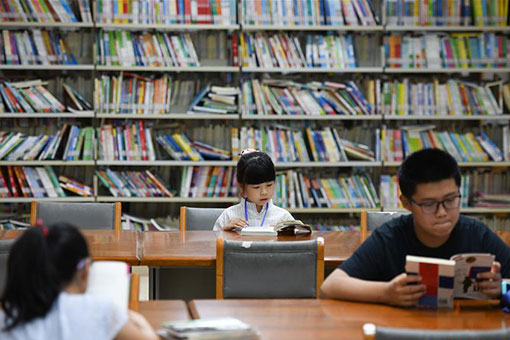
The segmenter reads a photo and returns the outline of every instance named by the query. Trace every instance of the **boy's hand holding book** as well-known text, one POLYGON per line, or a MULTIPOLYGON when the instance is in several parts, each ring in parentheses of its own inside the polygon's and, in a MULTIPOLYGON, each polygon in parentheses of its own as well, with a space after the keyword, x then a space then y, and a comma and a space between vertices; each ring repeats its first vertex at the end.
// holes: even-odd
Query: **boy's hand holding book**
POLYGON ((491 267, 491 271, 488 272, 478 273, 476 277, 479 290, 482 293, 493 299, 498 299, 501 295, 501 282, 502 278, 500 272, 501 265, 498 261, 494 261, 491 267))
POLYGON ((405 273, 401 273, 392 280, 385 283, 386 285, 385 293, 383 299, 385 303, 397 306, 408 307, 416 306, 420 298, 425 294, 426 286, 421 283, 422 277, 415 275, 409 275, 405 273))

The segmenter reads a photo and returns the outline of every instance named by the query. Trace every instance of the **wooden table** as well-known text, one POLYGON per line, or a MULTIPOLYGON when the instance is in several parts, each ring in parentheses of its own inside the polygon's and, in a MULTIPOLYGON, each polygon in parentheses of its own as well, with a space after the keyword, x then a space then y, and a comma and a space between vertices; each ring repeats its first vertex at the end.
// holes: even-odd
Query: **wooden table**
POLYGON ((161 329, 161 323, 167 321, 189 320, 190 317, 186 303, 181 300, 154 300, 152 301, 144 301, 140 302, 140 312, 148 321, 155 330, 161 329))
MULTIPOLYGON (((131 265, 138 265, 139 263, 141 250, 141 237, 139 232, 130 230, 128 231, 115 232, 114 230, 81 230, 87 240, 89 246, 89 250, 95 261, 96 260, 106 260, 123 261, 128 263, 131 265)), ((11 239, 19 237, 23 232, 23 230, 0 230, 0 239, 11 239)))
POLYGON ((231 240, 274 241, 307 240, 319 237, 323 237, 325 241, 325 267, 335 267, 347 259, 359 246, 360 238, 359 232, 349 231, 314 231, 312 235, 296 237, 287 236, 283 237, 266 236, 248 237, 232 232, 210 231, 188 231, 184 233, 176 232, 164 232, 158 231, 152 232, 148 231, 143 233, 142 237, 143 249, 140 264, 150 266, 193 266, 210 267, 216 265, 216 238, 221 237, 231 240))
POLYGON ((373 323, 377 326, 385 326, 403 328, 436 329, 484 329, 499 328, 504 325, 510 327, 510 315, 503 312, 496 305, 484 302, 482 306, 462 306, 459 310, 441 311, 409 309, 370 304, 328 300, 265 300, 195 300, 189 303, 192 318, 224 317, 229 316, 235 317, 258 328, 261 334, 261 339, 342 339, 359 340, 363 339, 362 325, 368 322, 373 323))

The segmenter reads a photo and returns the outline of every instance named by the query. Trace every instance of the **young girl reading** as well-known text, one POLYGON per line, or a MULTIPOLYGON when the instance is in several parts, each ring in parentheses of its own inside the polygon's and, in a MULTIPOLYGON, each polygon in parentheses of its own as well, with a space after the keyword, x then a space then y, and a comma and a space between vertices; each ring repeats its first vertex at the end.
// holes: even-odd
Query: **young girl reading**
POLYGON ((78 229, 68 224, 58 224, 51 227, 35 227, 28 230, 15 242, 10 252, 8 262, 6 287, 0 299, 1 304, 0 315, 0 339, 7 340, 16 339, 159 339, 148 323, 140 314, 122 309, 103 296, 84 294, 87 287, 89 268, 91 260, 86 241, 78 229))
POLYGON ((237 171, 236 175, 239 191, 242 198, 239 204, 229 207, 220 215, 215 224, 213 230, 220 230, 229 231, 238 228, 243 228, 249 226, 268 226, 276 224, 282 221, 293 220, 292 215, 286 210, 276 206, 272 202, 272 197, 274 193, 275 180, 276 176, 273 162, 267 154, 261 152, 248 149, 243 151, 237 165, 237 171))

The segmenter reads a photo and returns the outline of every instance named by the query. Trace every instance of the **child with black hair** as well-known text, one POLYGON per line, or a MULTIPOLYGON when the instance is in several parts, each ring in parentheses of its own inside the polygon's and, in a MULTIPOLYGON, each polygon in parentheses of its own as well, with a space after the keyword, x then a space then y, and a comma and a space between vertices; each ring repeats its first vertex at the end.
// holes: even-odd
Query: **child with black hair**
POLYGON ((5 289, 0 299, 1 304, 0 315, 0 340, 17 339, 50 339, 54 340, 65 339, 117 339, 121 340, 136 339, 159 339, 142 314, 120 309, 115 303, 102 296, 85 294, 91 260, 86 241, 78 229, 68 224, 63 223, 48 227, 35 227, 28 230, 15 242, 9 254, 5 289))
POLYGON ((477 274, 477 278, 483 281, 477 283, 480 291, 492 298, 500 298, 502 277, 510 278, 510 248, 485 225, 475 219, 460 215, 460 187, 461 177, 458 165, 454 158, 447 153, 438 149, 425 149, 412 154, 404 160, 398 172, 398 176, 401 193, 400 199, 403 205, 411 214, 398 217, 377 228, 349 259, 339 266, 324 282, 321 289, 321 297, 391 304, 401 306, 414 306, 425 292, 425 287, 418 276, 405 274, 406 255, 410 255, 448 259, 453 255, 463 253, 490 253, 496 256, 490 272, 477 274))
POLYGON ((240 203, 226 209, 218 218, 214 226, 213 230, 220 230, 229 231, 250 226, 268 226, 276 224, 282 221, 293 220, 292 216, 288 211, 273 204, 272 199, 274 192, 276 174, 273 162, 267 154, 254 150, 248 149, 243 151, 237 165, 236 175, 239 191, 242 198, 240 203))

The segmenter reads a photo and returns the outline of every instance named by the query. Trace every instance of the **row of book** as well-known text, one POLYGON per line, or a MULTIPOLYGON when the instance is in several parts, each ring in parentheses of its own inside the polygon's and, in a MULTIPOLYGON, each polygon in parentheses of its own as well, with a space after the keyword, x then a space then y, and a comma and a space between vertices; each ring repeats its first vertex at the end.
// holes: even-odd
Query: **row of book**
POLYGON ((45 160, 60 159, 68 161, 81 160, 93 160, 94 140, 94 131, 93 127, 81 127, 74 125, 64 124, 62 128, 53 134, 41 134, 33 136, 28 136, 20 132, 0 132, 0 159, 9 161, 26 160, 45 160))
POLYGON ((307 128, 303 131, 297 129, 274 127, 270 127, 266 126, 265 128, 242 127, 240 131, 239 140, 239 145, 241 150, 248 148, 256 149, 266 153, 275 161, 280 162, 307 162, 311 161, 324 162, 342 162, 352 160, 363 160, 372 161, 376 160, 374 153, 368 146, 342 138, 342 132, 332 128, 326 127, 321 130, 314 130, 307 128))
POLYGON ((221 149, 216 147, 196 140, 190 141, 185 134, 177 133, 172 133, 170 134, 163 134, 156 137, 157 141, 170 156, 175 160, 190 161, 213 160, 230 160, 231 156, 230 151, 221 149))
POLYGON ((240 92, 238 87, 215 86, 207 85, 195 96, 191 102, 187 114, 222 114, 239 113, 239 103, 238 103, 240 92))
POLYGON ((242 63, 242 67, 283 68, 299 68, 306 67, 329 68, 352 68, 357 67, 356 57, 354 51, 354 39, 353 35, 336 35, 332 34, 324 35, 307 35, 303 50, 302 44, 297 35, 286 34, 282 33, 272 34, 260 33, 242 33, 240 43, 242 63))
POLYGON ((189 167, 184 167, 181 172, 180 191, 180 197, 187 197, 191 198, 200 197, 235 197, 237 194, 237 188, 235 170, 233 167, 213 166, 202 167, 194 166, 189 167))
POLYGON ((123 114, 127 113, 138 114, 161 114, 170 112, 171 102, 171 97, 173 88, 172 77, 166 74, 159 76, 146 77, 141 75, 121 72, 119 76, 111 75, 102 75, 94 81, 95 92, 94 93, 94 100, 95 106, 100 113, 116 113, 123 114))
POLYGON ((320 178, 303 173, 299 171, 290 170, 277 173, 275 188, 275 196, 272 198, 275 204, 284 208, 310 208, 314 207, 323 208, 375 208, 380 206, 379 198, 371 179, 367 175, 337 176, 320 178))
POLYGON ((71 112, 81 112, 93 110, 91 104, 77 91, 72 87, 64 83, 62 85, 66 97, 62 99, 69 99, 67 106, 63 104, 63 100, 59 99, 45 87, 48 83, 39 79, 13 82, 4 81, 0 82, 0 113, 61 113, 67 110, 71 112))
POLYGON ((237 0, 112 0, 100 0, 96 2, 97 23, 105 23, 124 24, 128 23, 133 24, 219 24, 228 25, 237 23, 237 0))
MULTIPOLYGON (((427 148, 437 148, 445 151, 449 153, 459 162, 486 162, 490 160, 495 161, 503 161, 503 153, 499 147, 482 131, 476 136, 471 132, 465 133, 442 131, 434 131, 435 125, 427 126, 415 126, 405 127, 401 129, 389 129, 383 128, 381 131, 381 143, 380 148, 382 161, 399 162, 412 153, 419 150, 427 148)), ((376 145, 376 149, 379 149, 379 145, 376 145)))
POLYGON ((489 115, 502 114, 503 110, 491 89, 490 85, 479 84, 455 79, 450 79, 444 82, 440 82, 437 78, 430 81, 421 81, 404 78, 384 81, 382 87, 382 113, 390 115, 411 115, 422 116, 445 115, 489 115))
POLYGON ((151 128, 147 126, 147 122, 140 120, 130 124, 120 125, 105 124, 98 128, 99 144, 99 159, 110 161, 118 160, 133 161, 152 161, 156 159, 152 136, 151 128))
POLYGON ((30 30, 19 30, 21 31, 5 30, 1 30, 2 38, 0 41, 0 63, 10 65, 46 65, 57 64, 76 65, 77 61, 62 37, 61 33, 57 31, 34 29, 30 30))
POLYGON ((61 197, 66 197, 66 194, 61 187, 57 176, 52 167, 25 167, 9 166, 0 168, 0 197, 4 198, 9 197, 36 197, 34 198, 50 197, 54 198, 61 197))
MULTIPOLYGON (((369 103, 354 81, 349 81, 344 83, 326 82, 299 83, 291 81, 272 79, 252 80, 244 81, 242 85, 242 114, 247 115, 335 115, 367 115, 374 114, 374 106, 369 103)), ((368 92, 373 94, 369 88, 368 92)))
POLYGON ((299 25, 314 26, 318 25, 353 26, 373 26, 378 24, 379 20, 372 6, 371 0, 295 0, 279 1, 261 0, 257 1, 249 0, 242 1, 244 22, 245 24, 254 25, 271 25, 290 26, 299 25))
POLYGON ((168 184, 163 181, 157 174, 150 171, 151 170, 139 171, 113 171, 109 169, 96 171, 96 175, 99 179, 100 183, 115 197, 173 197, 174 195, 169 189, 168 184))
POLYGON ((506 35, 494 33, 455 33, 451 34, 398 35, 384 36, 384 48, 386 60, 386 66, 400 68, 452 68, 493 67, 506 67, 510 65, 510 38, 506 35))
POLYGON ((189 33, 176 34, 162 33, 158 32, 152 33, 146 32, 140 33, 128 31, 101 31, 96 37, 97 62, 99 65, 114 66, 144 66, 161 67, 165 66, 172 67, 196 67, 200 66, 200 62, 192 40, 189 33))
POLYGON ((53 22, 68 23, 78 22, 77 16, 73 10, 72 5, 77 3, 82 22, 92 22, 89 0, 79 0, 75 1, 61 0, 10 0, 6 1, 0 1, 0 21, 29 22, 46 22, 51 23, 53 22))
POLYGON ((478 26, 506 26, 508 22, 508 11, 509 5, 508 1, 490 0, 415 0, 387 0, 386 5, 386 11, 387 25, 412 26, 469 26, 473 25, 478 26))

